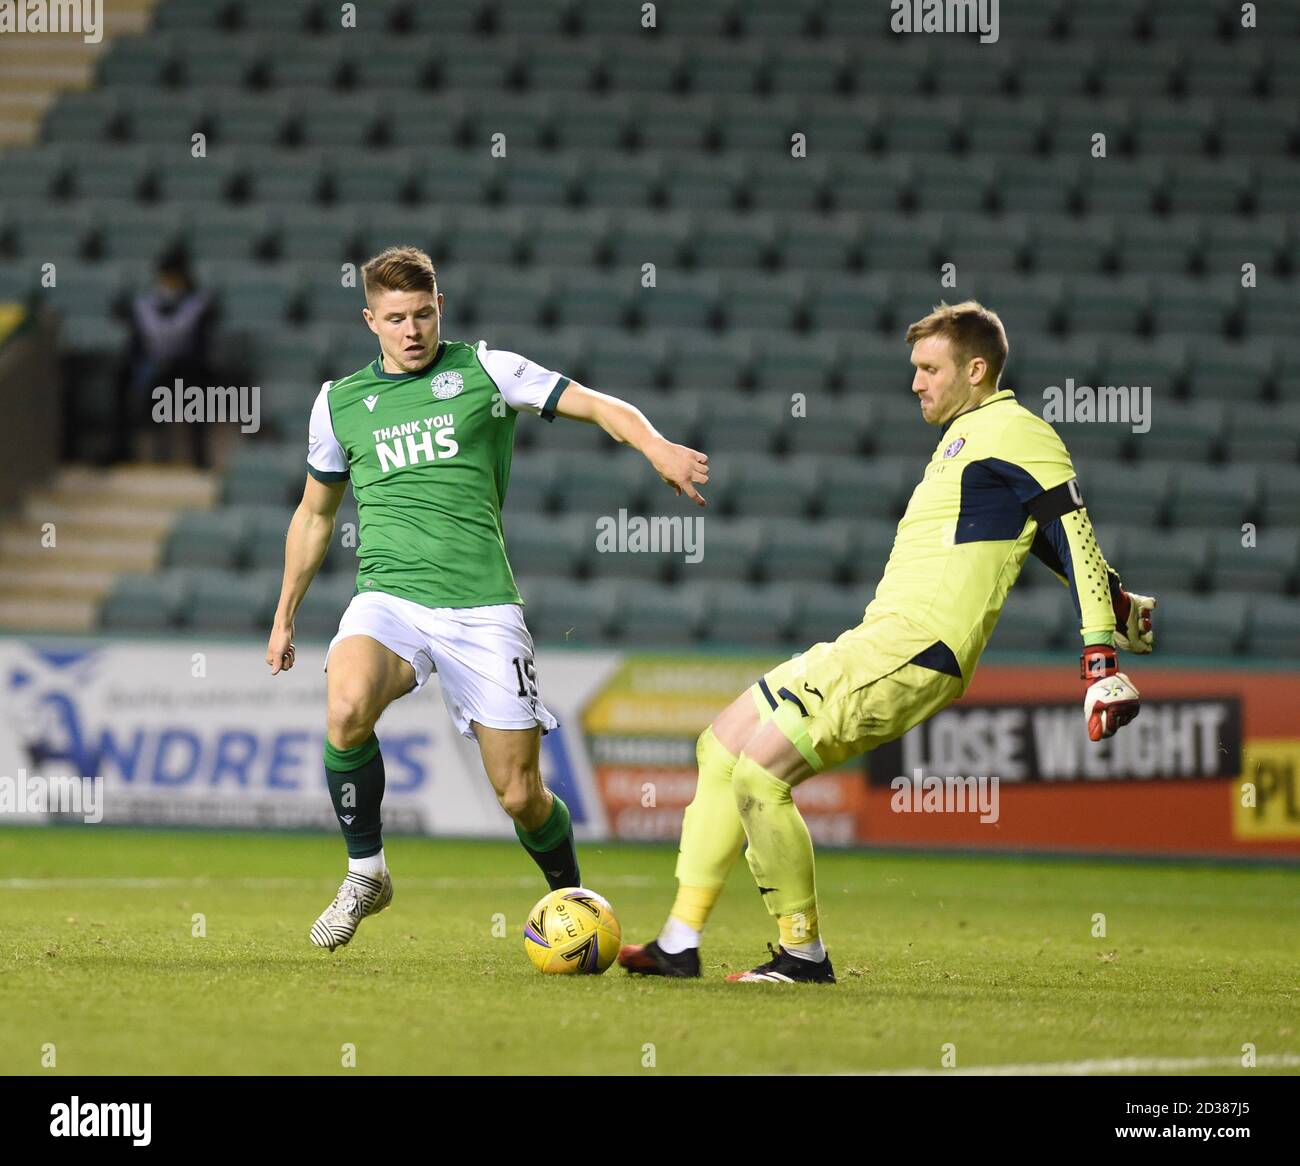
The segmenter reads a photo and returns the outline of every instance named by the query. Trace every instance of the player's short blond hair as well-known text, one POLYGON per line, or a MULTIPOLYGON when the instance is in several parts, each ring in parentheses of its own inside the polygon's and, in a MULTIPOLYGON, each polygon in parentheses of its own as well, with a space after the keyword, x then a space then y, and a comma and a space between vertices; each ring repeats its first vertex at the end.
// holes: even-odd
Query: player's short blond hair
POLYGON ((952 305, 941 302, 926 316, 910 325, 904 339, 911 346, 918 341, 933 336, 947 337, 956 362, 960 366, 977 356, 987 363, 992 385, 996 388, 1009 353, 1009 346, 1003 324, 996 313, 973 299, 952 305))
POLYGON ((422 291, 436 293, 436 271, 429 255, 414 245, 391 246, 368 260, 362 267, 363 287, 367 300, 377 291, 422 291))

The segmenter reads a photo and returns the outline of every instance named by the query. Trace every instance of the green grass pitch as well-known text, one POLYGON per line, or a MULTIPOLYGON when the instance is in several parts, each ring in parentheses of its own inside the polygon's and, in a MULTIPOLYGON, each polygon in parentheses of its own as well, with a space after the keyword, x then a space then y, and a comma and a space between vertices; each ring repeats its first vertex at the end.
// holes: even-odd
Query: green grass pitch
MULTIPOLYGON (((1078 1073, 1080 1063, 1137 1057, 1130 1069, 1219 1073, 1232 1072, 1248 1042, 1257 1049, 1259 1072, 1300 1072, 1300 992, 1294 972, 1300 921, 1300 869, 822 852, 818 867, 824 931, 840 983, 832 986, 730 985, 721 976, 761 961, 775 933, 741 861, 706 934, 704 980, 664 981, 631 978, 616 966, 602 977, 543 977, 526 961, 520 936, 525 914, 546 887, 516 844, 391 838, 386 848, 396 887, 393 908, 363 923, 353 944, 332 954, 310 947, 307 929, 335 892, 344 870, 340 841, 323 835, 74 828, 0 829, 0 1074, 837 1073, 940 1068, 945 1045, 954 1045, 957 1070, 1018 1065, 1078 1073), (43 1046, 53 1044, 56 1065, 42 1068, 43 1046), (343 1067, 345 1044, 355 1047, 355 1067, 343 1067), (1104 915, 1106 935, 1094 938, 1095 915, 1104 915), (196 913, 203 916, 207 935, 193 936, 196 913)), ((628 942, 653 938, 673 897, 673 848, 587 844, 580 849, 586 882, 612 900, 628 942)))

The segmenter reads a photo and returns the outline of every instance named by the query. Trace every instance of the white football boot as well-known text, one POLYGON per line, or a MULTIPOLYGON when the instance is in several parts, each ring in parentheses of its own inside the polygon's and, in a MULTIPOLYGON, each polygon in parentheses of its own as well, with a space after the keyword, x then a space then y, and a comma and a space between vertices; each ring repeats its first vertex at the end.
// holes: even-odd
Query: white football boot
POLYGON ((333 902, 313 924, 310 933, 311 942, 317 946, 332 951, 350 942, 362 918, 376 914, 390 905, 393 895, 393 884, 389 874, 386 870, 381 879, 353 872, 348 874, 333 902))

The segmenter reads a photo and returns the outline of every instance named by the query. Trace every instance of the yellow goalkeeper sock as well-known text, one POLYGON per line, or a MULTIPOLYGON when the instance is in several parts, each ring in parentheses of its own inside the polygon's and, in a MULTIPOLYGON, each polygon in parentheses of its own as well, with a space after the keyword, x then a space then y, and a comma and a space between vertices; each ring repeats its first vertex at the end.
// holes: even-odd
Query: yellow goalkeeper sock
POLYGON ((697 740, 698 781, 695 797, 685 811, 676 871, 679 889, 670 914, 697 933, 702 930, 744 845, 744 833, 732 788, 732 771, 737 758, 718 741, 710 726, 697 740))
POLYGON ((806 928, 808 919, 816 920, 816 897, 813 848, 808 828, 792 799, 791 785, 777 778, 743 753, 732 770, 732 785, 748 842, 747 860, 769 913, 779 918, 803 916, 806 928))
POLYGON ((820 938, 817 908, 815 904, 807 910, 779 916, 777 921, 780 935, 780 944, 788 950, 792 950, 816 944, 820 938))

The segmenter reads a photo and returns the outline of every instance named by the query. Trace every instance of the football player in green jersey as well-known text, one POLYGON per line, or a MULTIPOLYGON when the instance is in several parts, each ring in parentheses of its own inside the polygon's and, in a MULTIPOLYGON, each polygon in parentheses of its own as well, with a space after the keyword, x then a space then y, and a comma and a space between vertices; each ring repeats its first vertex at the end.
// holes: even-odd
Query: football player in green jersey
POLYGON ((764 965, 726 977, 741 982, 834 982, 832 967, 819 933, 812 841, 790 791, 811 775, 895 739, 963 694, 1027 555, 1034 552, 1069 588, 1081 624, 1085 722, 1091 740, 1109 736, 1139 713, 1139 692, 1119 669, 1115 647, 1144 654, 1152 649, 1151 613, 1156 601, 1126 592, 1100 552, 1067 449, 1051 426, 996 387, 1009 350, 1001 320, 977 302, 941 306, 907 330, 922 418, 944 432, 899 524, 889 561, 861 625, 776 667, 722 712, 698 739, 698 790, 685 813, 677 869, 678 893, 667 922, 656 941, 622 948, 619 961, 634 974, 699 976, 699 936, 742 847, 768 911, 777 918, 781 946, 764 965))
POLYGON ((444 702, 458 731, 478 744, 486 772, 501 805, 552 889, 581 883, 568 808, 543 784, 539 768, 540 734, 558 726, 540 696, 532 643, 504 546, 501 511, 508 484, 516 418, 522 412, 587 421, 640 452, 673 490, 704 506, 695 484, 708 482, 706 455, 663 438, 635 406, 584 387, 517 354, 441 338, 442 297, 430 257, 413 247, 385 250, 364 265, 365 321, 378 339, 380 354, 370 365, 323 385, 311 414, 305 491, 288 529, 283 586, 265 658, 274 674, 294 666, 294 617, 330 545, 336 512, 350 480, 357 501, 360 529, 358 589, 327 652, 327 723, 324 758, 329 789, 347 846, 350 869, 338 895, 310 930, 313 944, 331 950, 349 942, 360 920, 387 907, 393 892, 380 835, 385 766, 374 725, 389 703, 422 686, 436 670, 444 702))

